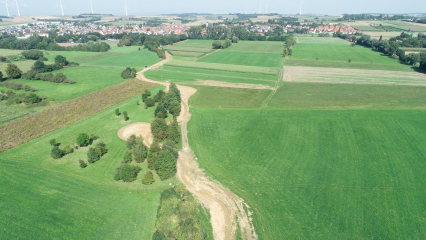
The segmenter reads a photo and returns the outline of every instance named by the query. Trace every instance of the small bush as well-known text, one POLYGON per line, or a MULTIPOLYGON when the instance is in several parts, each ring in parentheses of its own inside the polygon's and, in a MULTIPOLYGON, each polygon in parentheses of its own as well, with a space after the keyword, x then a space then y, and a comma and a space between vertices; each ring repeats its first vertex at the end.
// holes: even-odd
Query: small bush
POLYGON ((127 151, 124 156, 123 159, 123 161, 121 162, 126 163, 131 163, 132 161, 132 153, 131 151, 127 151))
POLYGON ((150 185, 154 183, 155 182, 154 177, 151 171, 148 171, 144 176, 142 179, 142 184, 146 185, 150 185))
POLYGON ((149 97, 146 99, 145 100, 145 109, 147 109, 149 107, 153 107, 155 104, 155 100, 149 97))
POLYGON ((127 121, 129 120, 129 118, 126 110, 125 112, 124 110, 123 114, 124 120, 127 121))
POLYGON ((89 163, 93 163, 99 160, 100 158, 98 154, 95 149, 95 148, 90 147, 88 152, 87 155, 88 161, 89 163))
POLYGON ((79 164, 80 168, 86 168, 87 166, 87 162, 86 164, 83 160, 79 160, 79 164))
POLYGON ((69 154, 73 153, 74 149, 69 146, 65 146, 63 150, 65 154, 69 154))

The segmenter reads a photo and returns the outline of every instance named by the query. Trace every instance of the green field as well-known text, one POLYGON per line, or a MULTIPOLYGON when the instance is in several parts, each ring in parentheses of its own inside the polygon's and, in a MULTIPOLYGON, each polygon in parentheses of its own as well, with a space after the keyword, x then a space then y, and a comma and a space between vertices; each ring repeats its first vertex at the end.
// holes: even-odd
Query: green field
POLYGON ((284 47, 284 42, 274 42, 266 41, 262 42, 262 41, 258 42, 254 41, 240 41, 236 44, 234 44, 225 51, 234 51, 253 52, 274 53, 282 53, 284 47))
POLYGON ((31 113, 32 112, 28 110, 30 109, 25 109, 20 107, 14 106, 9 106, 4 104, 0 104, 0 125, 12 120, 25 116, 31 113))
MULTIPOLYGON (((54 100, 55 101, 60 102, 76 98, 90 93, 125 81, 121 76, 122 69, 116 68, 101 68, 80 66, 56 71, 54 73, 62 72, 70 79, 76 80, 76 84, 67 84, 21 79, 11 81, 13 81, 25 84, 37 88, 37 94, 54 100)), ((24 91, 15 91, 18 93, 24 91)))
POLYGON ((365 47, 359 46, 354 47, 350 46, 348 42, 340 39, 324 38, 300 38, 298 43, 294 46, 293 53, 290 60, 308 60, 310 61, 318 59, 318 61, 347 62, 350 58, 352 63, 370 63, 382 65, 390 65, 397 66, 401 64, 397 61, 385 56, 385 55, 365 47), (337 40, 342 43, 337 44, 337 40))
POLYGON ((282 53, 267 53, 253 52, 249 52, 229 51, 223 50, 214 53, 197 61, 200 62, 214 63, 227 64, 253 66, 269 67, 278 68, 282 65, 282 53))
POLYGON ((34 239, 92 239, 97 238, 120 239, 150 239, 153 233, 159 197, 163 190, 170 187, 168 183, 177 183, 176 179, 162 182, 156 177, 157 182, 150 186, 143 186, 140 181, 147 168, 146 162, 141 165, 143 169, 139 175, 138 180, 132 183, 117 182, 113 180, 115 169, 119 166, 126 149, 126 143, 117 137, 117 132, 121 127, 134 122, 144 121, 148 122, 152 121, 154 108, 145 111, 142 105, 136 105, 136 101, 141 99, 139 95, 135 97, 83 120, 6 152, 0 154, 0 180, 1 192, 0 224, 4 227, 2 231, 3 238, 12 239, 21 239, 30 236, 34 239), (55 160, 50 157, 50 149, 49 140, 55 138, 61 143, 61 147, 74 143, 77 135, 82 132, 99 135, 99 140, 107 144, 108 152, 100 161, 90 165, 85 169, 80 169, 78 165, 78 159, 86 159, 87 148, 81 148, 59 160, 55 160), (127 111, 131 121, 125 122, 121 117, 114 116, 114 110, 118 107, 122 111, 127 111))
POLYGON ((277 76, 261 74, 255 74, 234 72, 224 71, 216 71, 205 69, 199 69, 178 67, 168 66, 164 66, 157 70, 150 70, 145 72, 145 76, 151 79, 158 81, 163 81, 180 83, 185 84, 192 84, 198 81, 209 80, 220 81, 234 83, 238 83, 261 84, 273 87, 275 84, 276 79, 277 81, 277 76))
POLYGON ((423 123, 426 119, 426 113, 422 111, 408 111, 356 110, 346 111, 324 110, 228 110, 200 109, 192 109, 192 118, 189 124, 189 139, 192 148, 195 152, 201 167, 211 176, 223 184, 245 200, 254 212, 254 224, 260 239, 349 239, 355 237, 361 239, 413 239, 426 237, 426 222, 423 217, 426 213, 425 190, 425 159, 426 129, 423 123))

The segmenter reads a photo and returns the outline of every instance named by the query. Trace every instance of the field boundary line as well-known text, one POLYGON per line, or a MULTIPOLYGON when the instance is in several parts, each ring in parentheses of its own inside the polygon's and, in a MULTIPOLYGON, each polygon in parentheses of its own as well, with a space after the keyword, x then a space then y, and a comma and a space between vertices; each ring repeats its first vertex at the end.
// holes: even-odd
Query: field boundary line
POLYGON ((269 96, 265 99, 264 103, 263 103, 261 108, 263 109, 266 108, 269 102, 269 101, 274 95, 277 91, 279 87, 279 85, 278 87, 280 81, 283 80, 284 74, 284 67, 280 69, 280 72, 278 77, 275 83, 275 88, 274 86, 273 90, 269 96))

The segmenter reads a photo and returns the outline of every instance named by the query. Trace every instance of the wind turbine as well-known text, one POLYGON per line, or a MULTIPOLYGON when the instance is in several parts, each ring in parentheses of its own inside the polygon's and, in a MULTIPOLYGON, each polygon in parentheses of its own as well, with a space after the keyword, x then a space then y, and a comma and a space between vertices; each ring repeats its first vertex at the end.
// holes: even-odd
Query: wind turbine
POLYGON ((94 14, 93 7, 92 0, 90 0, 91 8, 91 13, 94 14))
POLYGON ((302 15, 302 6, 303 2, 301 0, 300 7, 300 15, 302 15))
POLYGON ((62 0, 60 0, 60 3, 62 15, 63 17, 64 15, 63 9, 62 0))
POLYGON ((247 6, 246 4, 245 10, 245 14, 247 14, 247 6))
POLYGON ((8 7, 9 8, 8 0, 7 0, 4 2, 1 3, 5 3, 7 11, 8 17, 10 17, 9 11, 8 7))
POLYGON ((20 13, 19 7, 18 4, 18 0, 15 0, 16 5, 19 18, 21 16, 20 13))
POLYGON ((126 16, 128 16, 127 5, 127 0, 125 0, 125 6, 126 16))
POLYGON ((262 4, 261 0, 260 2, 259 15, 261 14, 262 4))
POLYGON ((265 14, 269 13, 268 12, 268 4, 266 2, 266 7, 265 14))

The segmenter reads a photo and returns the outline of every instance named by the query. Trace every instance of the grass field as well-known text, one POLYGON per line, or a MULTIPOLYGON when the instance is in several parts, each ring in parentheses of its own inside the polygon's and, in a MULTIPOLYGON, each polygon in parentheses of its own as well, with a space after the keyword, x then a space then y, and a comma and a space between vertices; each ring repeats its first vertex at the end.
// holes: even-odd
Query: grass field
MULTIPOLYGON (((26 72, 31 69, 31 68, 34 64, 35 61, 33 60, 25 60, 23 61, 17 61, 11 62, 14 64, 25 73, 26 72)), ((4 77, 7 77, 7 75, 5 71, 9 63, 6 63, 0 62, 0 70, 3 74, 4 77)))
POLYGON ((425 193, 425 160, 426 129, 423 123, 426 119, 426 113, 422 111, 387 111, 359 110, 345 111, 323 110, 218 110, 197 108, 192 110, 192 118, 189 124, 189 136, 191 147, 195 152, 201 167, 211 176, 245 199, 254 212, 254 223, 260 239, 343 239, 354 238, 367 239, 424 238, 426 223, 423 217, 426 213, 426 203, 423 197, 425 193))
MULTIPOLYGON (((40 81, 28 80, 23 79, 13 80, 13 81, 25 84, 37 88, 37 95, 41 95, 59 102, 70 100, 90 93, 125 81, 125 80, 121 78, 121 72, 125 69, 113 68, 101 68, 80 66, 56 71, 54 73, 62 72, 70 79, 76 80, 76 84, 64 84, 40 81)), ((15 91, 19 93, 20 91, 15 91)))
POLYGON ((262 42, 262 41, 258 42, 254 41, 240 41, 236 44, 234 44, 225 51, 234 51, 253 52, 274 53, 282 53, 284 46, 284 42, 270 42, 266 41, 262 42))
POLYGON ((153 120, 154 107, 145 111, 142 105, 136 105, 136 101, 140 99, 140 95, 135 97, 92 116, 21 146, 0 154, 0 184, 1 188, 0 195, 2 199, 0 213, 4 217, 0 218, 0 225, 5 226, 2 230, 2 237, 9 239, 26 238, 30 236, 35 239, 90 239, 97 238, 120 239, 150 239, 153 232, 159 197, 163 189, 170 188, 169 183, 176 183, 175 178, 161 183, 156 177, 157 182, 150 186, 143 186, 140 181, 147 168, 146 162, 141 165, 143 169, 136 182, 127 184, 114 181, 113 177, 115 170, 120 164, 126 148, 125 142, 117 137, 117 130, 130 123, 141 121, 149 122, 153 120), (76 136, 82 132, 92 133, 100 136, 99 140, 107 144, 108 152, 100 161, 83 170, 78 167, 78 159, 86 159, 87 148, 81 148, 59 160, 55 160, 50 157, 50 150, 49 139, 56 138, 62 147, 75 142, 76 136), (115 108, 128 112, 130 119, 127 123, 121 118, 114 115, 115 108))
POLYGON ((25 116, 31 113, 32 112, 27 109, 21 108, 22 107, 13 106, 9 106, 4 104, 0 104, 0 125, 1 125, 12 120, 25 116))

